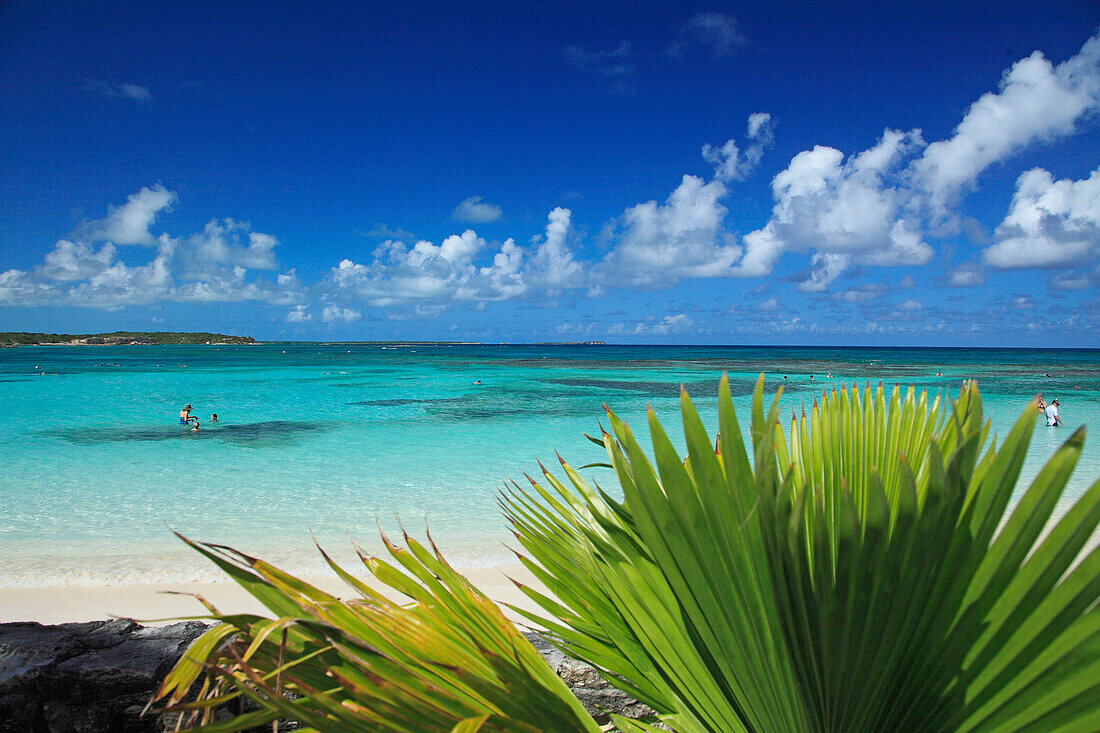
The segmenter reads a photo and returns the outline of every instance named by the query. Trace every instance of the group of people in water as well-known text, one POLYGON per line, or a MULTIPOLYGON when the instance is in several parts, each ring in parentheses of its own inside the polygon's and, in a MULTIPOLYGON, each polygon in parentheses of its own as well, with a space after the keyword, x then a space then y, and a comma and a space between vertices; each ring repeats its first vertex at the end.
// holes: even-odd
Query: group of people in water
MULTIPOLYGON (((191 432, 197 432, 201 429, 199 419, 190 414, 193 409, 192 404, 186 404, 180 411, 179 415, 181 426, 190 426, 191 432)), ((218 423, 218 416, 216 412, 211 415, 211 423, 218 423)))

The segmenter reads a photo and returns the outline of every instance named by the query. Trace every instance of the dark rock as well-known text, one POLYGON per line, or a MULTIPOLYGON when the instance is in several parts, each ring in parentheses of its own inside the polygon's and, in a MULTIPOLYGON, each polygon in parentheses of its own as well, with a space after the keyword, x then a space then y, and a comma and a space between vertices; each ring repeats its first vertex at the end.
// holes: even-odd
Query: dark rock
POLYGON ((554 647, 537 634, 525 632, 525 635, 588 711, 598 722, 605 723, 609 720, 609 712, 631 718, 638 718, 656 715, 655 711, 609 683, 601 677, 594 667, 583 662, 570 658, 554 647))
POLYGON ((205 626, 198 622, 183 622, 164 627, 144 628, 128 619, 53 626, 30 623, 0 624, 0 731, 24 731, 36 733, 78 733, 104 731, 158 731, 156 719, 139 715, 166 673, 205 626))
MULTIPOLYGON (((176 721, 172 715, 141 715, 158 686, 188 646, 208 627, 199 622, 185 622, 163 627, 142 627, 129 619, 49 626, 31 622, 0 624, 0 733, 97 733, 104 731, 155 733, 173 729, 176 721)), ((603 723, 609 712, 637 718, 654 712, 603 680, 591 666, 571 659, 534 634, 526 635, 587 709, 603 723)), ((294 726, 284 723, 279 730, 292 730, 294 726)))

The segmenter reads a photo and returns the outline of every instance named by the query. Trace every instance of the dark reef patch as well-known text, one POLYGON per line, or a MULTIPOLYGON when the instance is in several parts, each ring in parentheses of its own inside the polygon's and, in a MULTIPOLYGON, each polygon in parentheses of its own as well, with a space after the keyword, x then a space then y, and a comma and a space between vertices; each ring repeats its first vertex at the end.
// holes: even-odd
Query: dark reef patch
POLYGON ((38 435, 54 437, 76 445, 94 445, 124 442, 156 442, 170 440, 216 440, 255 447, 278 445, 305 435, 331 429, 330 425, 318 422, 274 420, 250 423, 236 424, 221 423, 204 428, 197 432, 181 427, 141 427, 112 429, 103 427, 65 428, 40 431, 38 435))
POLYGON ((717 381, 672 382, 638 381, 586 378, 553 378, 541 381, 545 383, 561 386, 585 388, 595 392, 606 390, 612 390, 637 392, 656 397, 675 397, 679 395, 681 384, 691 394, 705 395, 717 391, 717 381))

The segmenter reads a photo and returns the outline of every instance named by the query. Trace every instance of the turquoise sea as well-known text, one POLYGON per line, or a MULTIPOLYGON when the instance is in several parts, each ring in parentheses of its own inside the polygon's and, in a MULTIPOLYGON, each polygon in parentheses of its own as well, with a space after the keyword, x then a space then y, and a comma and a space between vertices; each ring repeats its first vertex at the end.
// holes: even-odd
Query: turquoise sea
MULTIPOLYGON (((171 528, 201 540, 221 542, 281 563, 295 572, 324 572, 309 533, 343 560, 350 557, 349 535, 371 552, 380 550, 377 525, 396 533, 399 522, 420 537, 426 525, 454 565, 462 568, 512 563, 507 529, 494 502, 502 483, 556 465, 555 450, 577 467, 601 459, 601 451, 581 434, 597 432, 604 402, 642 431, 645 405, 651 404, 673 434, 678 423, 678 386, 684 384, 714 430, 714 397, 720 373, 727 371, 744 421, 755 377, 764 371, 769 394, 783 384, 787 409, 809 406, 822 389, 868 380, 954 394, 963 378, 977 378, 995 431, 1004 434, 1036 392, 1059 400, 1067 428, 1036 427, 1022 488, 1076 425, 1100 426, 1100 350, 1027 350, 597 346, 391 346, 299 343, 246 346, 132 347, 37 347, 0 350, 0 587, 119 584, 213 579, 221 576, 171 534, 171 528), (180 429, 177 412, 189 402, 204 428, 195 434, 180 429)), ((1068 492, 1073 499, 1100 476, 1099 434, 1089 440, 1068 492)), ((609 471, 593 468, 588 477, 615 492, 609 471)))

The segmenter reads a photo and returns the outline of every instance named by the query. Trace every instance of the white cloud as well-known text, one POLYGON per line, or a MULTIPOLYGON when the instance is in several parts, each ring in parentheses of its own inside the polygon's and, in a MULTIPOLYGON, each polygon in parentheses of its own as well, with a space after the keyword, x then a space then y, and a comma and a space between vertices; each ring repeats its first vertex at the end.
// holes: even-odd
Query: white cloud
POLYGON ((597 268, 597 277, 613 284, 653 286, 670 284, 684 278, 729 276, 733 265, 741 255, 741 250, 722 229, 722 222, 727 210, 718 202, 727 192, 720 180, 706 183, 698 177, 686 175, 664 204, 651 201, 628 208, 609 230, 614 246, 597 268))
POLYGON ((747 41, 734 17, 726 14, 710 12, 696 14, 681 28, 676 40, 666 50, 666 54, 674 58, 679 58, 692 48, 708 49, 715 58, 727 56, 736 48, 746 45, 747 41))
POLYGON ((1087 179, 1075 181, 1066 179, 1055 181, 1050 173, 1042 169, 1033 169, 1020 175, 1009 212, 994 234, 995 243, 982 252, 983 261, 997 268, 1016 268, 1071 267, 1100 260, 1100 169, 1095 170, 1087 179))
POLYGON ((764 227, 745 236, 746 251, 737 273, 744 276, 762 276, 769 273, 783 251, 812 251, 822 256, 814 262, 819 276, 806 282, 806 290, 832 282, 851 262, 881 266, 928 263, 934 253, 923 240, 919 221, 909 206, 909 194, 893 185, 899 165, 904 156, 923 144, 919 131, 903 132, 887 129, 877 145, 845 160, 840 150, 821 146, 798 154, 771 184, 776 201, 771 218, 764 227))
POLYGON ((499 220, 503 214, 500 206, 483 201, 481 196, 472 196, 462 201, 453 211, 452 218, 456 221, 471 223, 491 223, 499 220))
POLYGON ((149 230, 159 212, 169 209, 176 200, 176 194, 158 183, 152 187, 144 187, 138 192, 129 196, 126 204, 118 207, 109 207, 108 215, 103 219, 87 223, 80 229, 79 236, 90 241, 109 241, 117 245, 154 245, 158 242, 149 230))
POLYGON ((950 287, 966 288, 985 284, 986 280, 986 276, 984 271, 978 264, 965 264, 948 270, 946 274, 946 284, 950 287))
POLYGON ((921 301, 914 299, 909 299, 897 305, 896 310, 903 312, 911 312, 918 311, 924 308, 924 307, 921 301))
POLYGON ((0 303, 29 306, 46 303, 109 309, 164 301, 219 302, 254 300, 290 305, 303 299, 305 292, 292 270, 278 276, 275 282, 255 277, 251 270, 276 269, 274 236, 250 231, 248 225, 230 219, 210 222, 202 233, 178 239, 165 233, 154 236, 150 231, 157 214, 175 202, 176 194, 159 185, 132 194, 123 206, 109 207, 107 217, 82 224, 70 239, 59 239, 34 272, 8 271, 0 288, 0 303), (151 260, 142 250, 136 263, 116 245, 156 246, 151 260))
POLYGON ((825 253, 816 253, 811 259, 811 266, 808 278, 797 285, 798 290, 805 292, 822 292, 847 269, 850 263, 851 258, 848 254, 825 253))
POLYGON ((463 301, 502 300, 521 294, 525 288, 518 269, 524 255, 511 239, 506 241, 495 256, 492 265, 480 268, 475 266, 474 259, 489 245, 472 230, 467 230, 461 235, 451 235, 438 246, 427 240, 418 241, 411 249, 403 242, 391 240, 381 243, 375 251, 369 264, 359 264, 347 258, 332 269, 332 282, 337 288, 354 291, 374 306, 383 307, 426 301, 448 302, 463 301))
POLYGON ((583 286, 583 273, 581 265, 575 261, 568 243, 572 231, 570 210, 562 207, 557 207, 549 213, 544 239, 536 242, 536 249, 531 263, 530 272, 531 278, 540 284, 552 288, 568 288, 583 286))
POLYGON ((130 99, 139 103, 152 103, 152 97, 150 90, 146 87, 131 83, 110 83, 97 80, 87 80, 85 84, 85 90, 102 96, 124 98, 130 99))
POLYGON ((87 279, 101 273, 111 265, 118 251, 112 243, 104 243, 97 252, 92 245, 82 242, 74 242, 66 240, 59 240, 52 251, 45 256, 45 264, 38 270, 43 277, 57 281, 68 282, 87 279))
POLYGON ((36 282, 27 272, 16 269, 10 269, 0 273, 0 304, 10 305, 42 304, 57 300, 61 296, 50 283, 36 282))
POLYGON ((226 218, 221 221, 213 220, 207 223, 202 232, 187 238, 179 248, 179 258, 194 277, 201 277, 209 272, 211 267, 224 266, 268 270, 278 269, 273 249, 279 244, 274 236, 250 231, 249 224, 226 218))
POLYGON ((1073 133, 1076 123, 1086 114, 1100 109, 1100 35, 1094 35, 1084 45, 1078 54, 1055 67, 1038 51, 1015 63, 1002 78, 998 92, 985 94, 973 103, 950 139, 931 144, 913 165, 918 185, 930 195, 932 208, 938 213, 956 197, 960 190, 972 185, 979 174, 992 164, 1004 159, 1020 148, 1037 141, 1046 141, 1073 133))
POLYGON ((720 148, 705 144, 702 149, 702 157, 715 166, 715 176, 719 181, 727 182, 744 179, 757 167, 763 155, 765 148, 770 147, 774 139, 771 117, 769 113, 753 113, 748 119, 747 137, 751 142, 744 151, 740 150, 734 139, 729 139, 720 148))
POLYGON ((312 320, 312 315, 308 311, 308 306, 300 304, 295 306, 289 311, 287 313, 284 320, 288 323, 304 323, 312 320))
MULTIPOLYGON (((984 95, 972 105, 950 139, 925 145, 920 131, 886 130, 877 145, 846 160, 840 151, 822 145, 797 154, 772 183, 776 203, 767 225, 744 236, 745 254, 735 270, 738 275, 753 277, 768 275, 784 251, 808 251, 815 254, 811 276, 801 288, 816 291, 832 282, 848 263, 878 266, 927 264, 935 253, 923 239, 930 215, 936 225, 953 216, 950 207, 989 165, 1005 159, 1024 145, 1069 134, 1085 115, 1100 109, 1100 37, 1092 37, 1076 56, 1054 68, 1039 52, 1013 65, 1006 73, 998 92, 984 95)), ((1054 193, 1039 193, 1047 182, 1028 178, 1031 187, 1018 192, 1012 213, 999 231, 1000 241, 986 251, 986 261, 999 267, 1068 266, 1095 255, 1094 224, 1091 183, 1077 182, 1078 189, 1064 196, 1072 201, 1058 202, 1054 193), (1039 208, 1054 216, 1035 217, 1039 208)), ((736 145, 706 151, 721 177, 735 172, 736 145)), ((949 280, 959 287, 985 282, 980 270, 962 269, 949 274, 949 280)), ((1044 187, 1066 188, 1068 181, 1044 187)))
POLYGON ((681 332, 689 328, 693 325, 692 319, 685 314, 681 313, 667 316, 658 323, 648 327, 648 332, 656 334, 665 334, 681 332))
POLYGON ((343 322, 350 323, 360 320, 361 316, 361 312, 348 308, 343 308, 333 305, 328 305, 323 309, 321 319, 325 323, 343 322))

